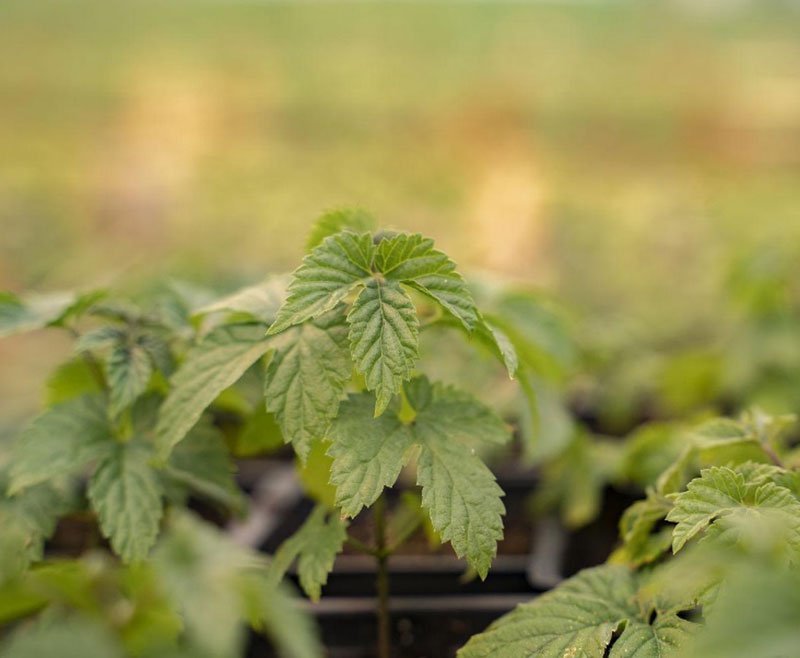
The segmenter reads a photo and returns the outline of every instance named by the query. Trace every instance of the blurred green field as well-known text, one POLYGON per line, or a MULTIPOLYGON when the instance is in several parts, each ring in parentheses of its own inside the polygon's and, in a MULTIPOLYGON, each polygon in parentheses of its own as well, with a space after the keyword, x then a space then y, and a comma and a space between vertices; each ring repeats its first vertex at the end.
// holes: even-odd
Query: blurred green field
MULTIPOLYGON (((295 265, 308 227, 320 210, 344 204, 372 209, 387 225, 430 233, 468 271, 491 271, 532 281, 564 300, 600 342, 644 341, 655 347, 713 340, 730 310, 721 290, 731 259, 768 245, 800 243, 800 11, 787 2, 481 3, 39 2, 5 0, 0 15, 0 289, 22 290, 115 284, 166 274, 223 288, 295 265)), ((57 339, 34 336, 0 343, 0 418, 23 416, 35 405, 43 371, 66 349, 57 339)))

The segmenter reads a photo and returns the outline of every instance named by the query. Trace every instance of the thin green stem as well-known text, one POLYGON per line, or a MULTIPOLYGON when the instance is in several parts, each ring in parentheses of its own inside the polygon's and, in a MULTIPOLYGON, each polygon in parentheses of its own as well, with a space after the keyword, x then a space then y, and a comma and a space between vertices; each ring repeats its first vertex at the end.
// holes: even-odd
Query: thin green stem
POLYGON ((388 562, 389 554, 386 549, 386 513, 384 496, 380 496, 373 507, 375 531, 377 570, 376 584, 378 600, 377 614, 378 618, 378 658, 391 658, 391 636, 390 632, 391 620, 389 606, 389 575, 388 562))

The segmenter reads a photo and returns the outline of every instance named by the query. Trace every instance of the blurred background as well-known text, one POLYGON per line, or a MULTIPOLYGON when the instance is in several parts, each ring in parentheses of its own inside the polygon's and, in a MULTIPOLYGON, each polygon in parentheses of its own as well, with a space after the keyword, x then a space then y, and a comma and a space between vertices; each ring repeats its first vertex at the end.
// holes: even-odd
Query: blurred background
MULTIPOLYGON (((297 265, 308 228, 319 213, 335 206, 363 206, 388 226, 427 233, 469 273, 490 272, 541 287, 565 308, 593 371, 588 393, 623 415, 630 401, 658 391, 665 416, 719 397, 719 387, 748 387, 747 398, 782 411, 799 410, 794 374, 800 368, 800 2, 751 1, 350 3, 229 1, 116 2, 4 0, 0 9, 0 288, 18 293, 103 285, 123 287, 155 277, 192 281, 223 291, 297 265)), ((38 407, 43 378, 68 352, 68 339, 51 332, 0 341, 0 420, 11 425, 38 407)))

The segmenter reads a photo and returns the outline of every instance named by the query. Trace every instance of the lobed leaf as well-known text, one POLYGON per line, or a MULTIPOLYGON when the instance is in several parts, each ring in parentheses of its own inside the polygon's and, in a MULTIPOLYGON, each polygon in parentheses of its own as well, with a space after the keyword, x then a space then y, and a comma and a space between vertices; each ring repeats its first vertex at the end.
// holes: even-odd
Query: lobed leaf
POLYGON ((356 299, 347 317, 350 327, 349 335, 353 359, 358 371, 364 374, 367 388, 376 394, 375 416, 379 415, 385 410, 395 393, 399 391, 402 381, 410 378, 419 355, 418 346, 419 325, 414 304, 399 284, 393 281, 380 281, 372 279, 368 282, 356 299))
POLYGON ((148 462, 149 453, 135 443, 120 444, 100 462, 90 481, 87 494, 93 508, 97 514, 103 535, 109 539, 115 552, 126 562, 140 561, 146 557, 156 540, 163 511, 161 484, 156 473, 148 462))
POLYGON ((456 270, 456 265, 442 252, 433 248, 433 240, 417 234, 398 234, 380 241, 375 254, 375 265, 385 278, 407 284, 433 299, 460 321, 467 331, 472 331, 480 319, 471 294, 464 280, 456 270))
POLYGON ((312 512, 301 528, 290 538, 284 542, 276 552, 270 565, 270 577, 272 582, 277 583, 282 578, 293 562, 297 559, 297 568, 301 586, 308 596, 314 601, 319 599, 322 587, 327 581, 328 575, 332 569, 336 555, 341 551, 347 535, 346 530, 347 524, 335 514, 329 516, 326 508, 319 504, 312 512))
POLYGON ((330 423, 336 414, 352 369, 347 340, 347 327, 341 309, 336 309, 313 321, 294 327, 273 339, 275 352, 266 372, 264 391, 267 409, 275 415, 281 427, 285 440, 291 443, 302 460, 306 459, 313 441, 324 437, 330 423))
POLYGON ((186 437, 171 454, 165 473, 174 480, 205 496, 236 510, 241 510, 243 506, 242 496, 234 478, 234 468, 222 434, 210 424, 200 423, 189 432, 186 437))
POLYGON ((789 490, 770 482, 748 482, 743 474, 726 467, 713 467, 702 471, 700 476, 689 483, 686 491, 674 497, 674 506, 667 516, 667 520, 677 524, 673 530, 673 552, 679 552, 686 543, 711 525, 722 522, 728 525, 733 515, 743 515, 772 518, 786 528, 789 545, 795 550, 800 550, 800 503, 789 490))
POLYGON ((23 432, 14 448, 9 493, 14 494, 28 487, 59 477, 76 473, 93 461, 104 456, 113 444, 112 434, 105 406, 105 398, 101 396, 82 396, 55 406, 38 417, 23 432))
POLYGON ((335 502, 345 516, 355 517, 363 507, 368 507, 376 501, 385 487, 392 487, 407 461, 414 438, 410 429, 393 414, 385 414, 378 418, 373 418, 374 398, 368 394, 351 395, 342 405, 338 416, 331 426, 328 436, 331 443, 327 452, 333 459, 330 482, 337 488, 335 502))
POLYGON ((334 308, 347 297, 356 286, 371 278, 374 247, 370 233, 357 234, 346 231, 327 238, 304 259, 303 263, 295 272, 288 289, 289 295, 279 310, 275 321, 269 330, 269 334, 276 334, 293 325, 302 323, 334 308))
POLYGON ((694 628, 693 624, 680 618, 673 612, 658 613, 650 624, 650 610, 642 610, 634 603, 638 587, 636 575, 625 566, 605 565, 582 571, 553 590, 538 597, 530 603, 522 605, 492 624, 486 631, 474 637, 458 653, 459 658, 562 658, 569 656, 592 658, 620 658, 632 656, 639 658, 664 658, 679 656, 694 628))

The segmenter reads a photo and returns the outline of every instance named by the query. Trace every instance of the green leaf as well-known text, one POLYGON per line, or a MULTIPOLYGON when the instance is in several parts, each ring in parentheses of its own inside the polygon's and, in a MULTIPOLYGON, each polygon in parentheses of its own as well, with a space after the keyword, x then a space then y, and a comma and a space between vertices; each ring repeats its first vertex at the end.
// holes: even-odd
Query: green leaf
POLYGON ((672 507, 672 503, 667 499, 649 491, 646 499, 634 502, 624 513, 619 524, 619 532, 623 545, 612 554, 608 561, 617 564, 626 564, 630 566, 639 566, 653 562, 671 547, 671 530, 667 528, 656 529, 659 523, 662 522, 672 507))
POLYGON ((172 452, 166 468, 167 475, 174 480, 211 499, 216 500, 235 510, 241 510, 243 506, 242 496, 233 476, 234 468, 222 435, 218 430, 209 424, 201 422, 190 431, 185 438, 172 452))
POLYGON ((277 583, 282 578, 296 558, 301 587, 314 602, 320 598, 322 586, 327 582, 328 575, 332 569, 337 554, 341 551, 347 535, 346 530, 347 524, 335 514, 328 515, 327 509, 320 504, 312 512, 301 528, 290 538, 283 543, 274 555, 270 568, 271 581, 277 583))
POLYGON ((146 350, 139 345, 120 343, 113 347, 106 364, 107 378, 110 391, 110 413, 116 417, 127 408, 146 390, 153 372, 152 362, 146 350))
POLYGON ((470 292, 463 278, 455 271, 456 265, 442 252, 434 249, 432 240, 417 234, 399 234, 381 241, 376 249, 375 262, 378 270, 388 279, 407 284, 433 299, 459 320, 467 331, 471 331, 478 322, 478 313, 470 292))
POLYGON ((306 250, 310 251, 317 247, 328 237, 345 230, 351 231, 355 233, 370 232, 376 228, 376 221, 374 217, 364 210, 356 208, 334 209, 325 213, 316 220, 309 234, 306 244, 306 250))
POLYGON ((240 588, 241 577, 250 570, 263 573, 263 561, 248 550, 231 542, 224 534, 185 511, 172 510, 163 538, 153 552, 152 563, 166 593, 180 612, 188 640, 212 656, 226 658, 241 655, 244 628, 242 623, 246 608, 246 602, 240 588))
POLYGON ((74 358, 59 365, 49 376, 46 383, 44 401, 46 406, 51 407, 83 395, 95 394, 103 392, 95 375, 86 361, 82 358, 74 358))
POLYGON ((253 628, 265 631, 271 638, 281 657, 289 658, 322 658, 323 650, 319 637, 319 633, 310 616, 302 611, 295 603, 288 587, 273 584, 259 574, 248 573, 241 581, 241 589, 245 598, 247 615, 253 628))
POLYGON ((653 622, 649 621, 651 610, 638 608, 634 600, 639 586, 635 574, 625 567, 605 565, 583 571, 551 591, 518 608, 492 624, 487 631, 473 637, 458 654, 459 658, 520 658, 524 657, 551 658, 577 657, 592 658, 621 658, 631 656, 639 658, 664 658, 681 655, 695 625, 680 618, 674 613, 656 614, 653 622))
POLYGON ((93 461, 103 456, 113 443, 111 432, 103 398, 99 396, 83 396, 53 407, 37 418, 23 432, 14 449, 11 471, 10 495, 28 487, 55 478, 76 473, 93 461))
MULTIPOLYGON (((22 573, 31 563, 42 559, 44 552, 44 543, 54 532, 59 518, 73 508, 75 501, 71 491, 56 488, 48 482, 30 487, 10 498, 0 498, 0 578, 1 583, 22 573)), ((5 482, 1 482, 0 488, 5 489, 5 482)))
POLYGON ((507 371, 510 378, 514 378, 519 367, 519 359, 515 348, 509 336, 502 330, 486 319, 481 318, 475 328, 475 333, 501 360, 507 371))
POLYGON ((502 516, 506 512, 501 499, 503 493, 490 470, 467 446, 454 441, 452 437, 418 425, 416 434, 423 446, 418 463, 417 483, 422 487, 422 504, 428 511, 433 526, 443 541, 449 541, 458 557, 465 557, 482 579, 486 576, 497 549, 497 543, 503 536, 502 516))
POLYGON ((67 618, 44 620, 32 625, 21 625, 0 648, 0 658, 86 658, 92 656, 107 658, 123 658, 124 654, 117 640, 106 627, 93 620, 77 616, 67 618))
POLYGON ((0 292, 0 338, 17 333, 36 330, 63 323, 67 319, 82 312, 89 306, 98 300, 104 293, 100 291, 94 291, 82 293, 72 291, 41 294, 31 294, 21 298, 9 292, 0 292))
MULTIPOLYGON (((421 397, 419 392, 410 393, 412 387, 406 384, 406 391, 410 402, 417 412, 417 431, 431 432, 447 436, 453 440, 474 443, 480 442, 501 445, 507 443, 511 437, 510 428, 493 411, 470 394, 455 387, 436 382, 430 385, 430 392, 421 397)), ((424 386, 428 383, 426 377, 417 377, 409 383, 415 386, 424 386)))
POLYGON ((414 423, 414 438, 423 447, 418 463, 417 483, 422 486, 422 504, 428 511, 433 526, 443 541, 450 541, 456 554, 465 558, 483 579, 496 553, 496 542, 503 537, 502 515, 505 511, 501 498, 503 493, 491 472, 476 454, 472 445, 478 442, 501 444, 511 438, 508 428, 491 410, 468 394, 451 387, 438 384, 430 385, 426 378, 420 377, 406 385, 406 395, 417 413, 414 423))
POLYGON ((270 334, 278 333, 293 325, 302 323, 332 309, 345 299, 356 286, 372 277, 372 265, 374 247, 370 233, 356 234, 345 231, 327 238, 304 259, 303 263, 295 272, 289 287, 289 296, 279 311, 275 322, 269 329, 270 334))
POLYGON ((327 453, 333 457, 331 472, 331 482, 336 488, 336 504, 345 516, 355 517, 363 507, 368 507, 375 502, 385 487, 392 487, 409 457, 409 449, 413 443, 413 437, 409 428, 401 423, 395 414, 385 414, 378 418, 373 418, 374 398, 369 394, 352 395, 342 406, 328 433, 331 443, 327 453))
POLYGON ((327 445, 324 441, 315 441, 304 464, 297 460, 296 467, 297 475, 304 493, 315 502, 325 505, 328 509, 333 510, 337 507, 336 502, 336 489, 330 482, 333 459, 326 453, 327 445))
POLYGON ((174 375, 171 381, 173 387, 161 409, 156 429, 156 440, 160 457, 165 460, 172 449, 187 433, 199 419, 203 412, 223 390, 235 383, 249 367, 264 355, 270 348, 270 344, 263 336, 263 329, 258 325, 233 325, 216 328, 201 343, 190 349, 183 364, 174 375))
POLYGON ((232 450, 235 457, 250 457, 272 452, 278 449, 284 445, 284 438, 280 427, 274 415, 266 410, 264 406, 259 404, 257 408, 248 416, 244 426, 236 439, 232 450))
POLYGON ((193 312, 193 317, 200 317, 217 313, 227 313, 237 319, 241 317, 269 324, 273 322, 279 309, 286 298, 287 279, 283 276, 273 276, 260 284, 246 287, 209 304, 203 306, 193 312))
POLYGON ((87 494, 93 508, 96 512, 103 535, 110 539, 114 551, 127 562, 138 561, 145 558, 156 540, 163 511, 161 485, 157 475, 148 462, 149 453, 135 443, 119 444, 118 448, 100 462, 90 481, 87 494))
POLYGON ((292 328, 273 339, 275 353, 267 369, 264 390, 267 409, 275 414, 286 440, 292 443, 298 455, 304 461, 314 440, 323 438, 331 421, 336 414, 347 383, 351 376, 352 368, 347 341, 347 327, 341 309, 336 309, 313 321, 292 328))
POLYGON ((735 533, 737 520, 742 519, 771 521, 786 530, 786 541, 793 550, 800 551, 800 503, 789 490, 773 483, 748 482, 743 475, 727 467, 712 467, 701 472, 701 476, 691 481, 684 492, 674 496, 674 506, 667 516, 667 520, 677 524, 673 530, 673 551, 678 552, 690 540, 710 526, 719 525, 719 530, 732 529, 735 533))
POLYGON ((121 327, 109 325, 105 325, 81 335, 75 342, 74 349, 75 353, 87 352, 105 349, 124 340, 126 336, 125 330, 121 327))
POLYGON ((419 355, 418 348, 418 337, 419 325, 414 304, 398 283, 391 281, 380 282, 372 279, 363 289, 355 301, 347 317, 350 327, 349 335, 353 359, 358 371, 364 374, 367 388, 376 394, 375 416, 380 415, 386 408, 403 381, 410 378, 419 355))

